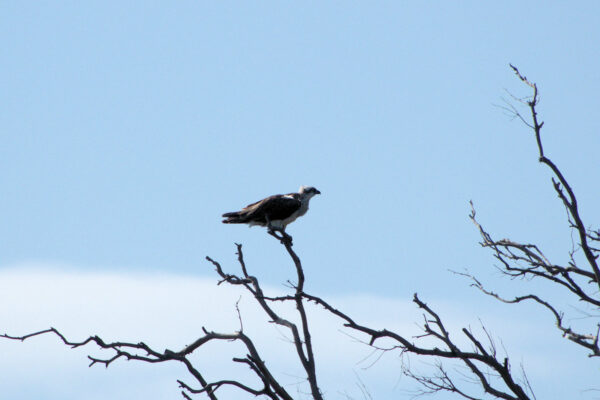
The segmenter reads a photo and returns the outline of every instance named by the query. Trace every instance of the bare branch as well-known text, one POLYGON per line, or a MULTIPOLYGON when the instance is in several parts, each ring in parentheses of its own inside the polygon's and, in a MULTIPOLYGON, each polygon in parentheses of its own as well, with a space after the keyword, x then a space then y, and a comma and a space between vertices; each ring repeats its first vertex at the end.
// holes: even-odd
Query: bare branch
POLYGON ((539 101, 539 92, 536 84, 531 82, 523 75, 519 71, 514 65, 509 65, 513 70, 520 80, 533 89, 533 95, 530 101, 527 103, 531 112, 533 127, 539 152, 539 161, 550 168, 558 180, 558 181, 553 180, 553 184, 557 192, 567 207, 574 222, 574 226, 579 235, 580 245, 584 253, 589 265, 594 273, 596 284, 600 289, 600 269, 597 263, 598 256, 594 254, 588 243, 587 230, 579 214, 577 199, 571 187, 562 173, 556 165, 548 158, 544 154, 541 137, 541 132, 544 122, 539 122, 536 107, 539 101), (560 185, 567 191, 566 197, 562 192, 560 185))
POLYGON ((512 304, 518 303, 529 300, 533 301, 541 305, 550 311, 554 316, 557 328, 561 331, 564 337, 590 350, 591 352, 590 356, 600 356, 600 349, 598 346, 598 334, 581 334, 573 331, 571 327, 564 326, 563 322, 564 318, 564 313, 560 312, 548 302, 535 295, 531 294, 515 297, 512 299, 508 299, 504 298, 492 291, 486 290, 479 280, 471 274, 452 271, 456 274, 464 276, 472 280, 471 286, 475 287, 483 293, 505 303, 512 304))
MULTIPOLYGON (((423 327, 423 335, 418 336, 417 339, 431 337, 439 341, 442 347, 425 347, 417 345, 400 334, 386 329, 378 330, 356 323, 353 319, 343 312, 337 309, 321 298, 303 292, 303 297, 320 305, 328 311, 345 321, 344 326, 366 334, 370 336, 369 345, 374 346, 376 341, 385 338, 395 341, 397 345, 387 350, 399 349, 401 354, 408 353, 419 355, 458 360, 465 364, 486 392, 497 398, 509 400, 517 399, 521 400, 530 399, 511 373, 508 358, 497 360, 495 350, 491 353, 487 351, 481 343, 470 331, 463 329, 463 333, 475 344, 475 351, 462 350, 451 338, 440 316, 415 294, 413 300, 418 307, 425 311, 425 315, 423 327), (499 378, 503 382, 505 389, 497 386, 489 380, 480 365, 486 366, 496 372, 499 378)), ((438 376, 418 376, 409 370, 404 370, 404 374, 416 380, 430 390, 438 391, 443 390, 454 392, 468 399, 474 399, 463 390, 457 388, 453 381, 449 379, 445 373, 438 376)), ((486 336, 490 337, 486 330, 486 336)))
MULTIPOLYGON (((80 342, 74 342, 66 339, 64 335, 54 328, 45 330, 22 336, 0 335, 4 338, 23 341, 39 335, 52 333, 59 337, 65 344, 74 348, 82 346, 92 342, 104 349, 112 350, 116 353, 112 357, 103 359, 99 358, 88 357, 91 361, 90 366, 101 363, 107 367, 116 360, 123 357, 129 360, 135 360, 152 363, 156 363, 168 361, 177 361, 183 363, 191 374, 201 386, 201 389, 193 389, 179 380, 180 386, 190 393, 205 393, 211 399, 216 400, 215 392, 224 385, 232 385, 254 395, 263 394, 275 399, 291 400, 292 398, 273 376, 260 356, 252 340, 242 332, 227 334, 211 332, 204 329, 204 335, 192 343, 177 351, 166 350, 162 352, 154 350, 143 342, 137 343, 117 342, 107 343, 97 336, 91 336, 80 342), (254 389, 240 382, 233 384, 231 380, 222 380, 210 383, 205 380, 200 373, 186 357, 203 345, 213 340, 222 340, 229 341, 234 340, 243 342, 249 354, 243 359, 262 381, 264 385, 262 389, 254 389)), ((233 359, 238 363, 242 359, 233 359)))

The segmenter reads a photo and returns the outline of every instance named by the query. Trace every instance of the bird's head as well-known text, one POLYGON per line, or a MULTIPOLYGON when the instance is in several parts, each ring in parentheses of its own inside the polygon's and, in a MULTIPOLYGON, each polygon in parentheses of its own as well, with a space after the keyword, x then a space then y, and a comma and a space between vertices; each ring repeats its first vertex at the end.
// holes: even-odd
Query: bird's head
POLYGON ((301 186, 299 190, 299 193, 305 197, 309 199, 315 195, 317 194, 321 194, 321 192, 314 187, 310 186, 301 186))

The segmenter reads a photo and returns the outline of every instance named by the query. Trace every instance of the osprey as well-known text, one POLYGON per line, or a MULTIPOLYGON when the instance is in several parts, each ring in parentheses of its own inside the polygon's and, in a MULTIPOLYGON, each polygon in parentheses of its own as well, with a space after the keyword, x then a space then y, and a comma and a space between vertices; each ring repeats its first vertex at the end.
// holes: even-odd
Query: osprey
POLYGON ((298 193, 281 194, 273 195, 251 204, 236 212, 231 212, 223 214, 224 219, 222 223, 245 223, 251 226, 257 225, 277 229, 284 231, 287 225, 306 213, 308 209, 310 199, 315 195, 321 192, 315 188, 310 186, 301 186, 298 193))

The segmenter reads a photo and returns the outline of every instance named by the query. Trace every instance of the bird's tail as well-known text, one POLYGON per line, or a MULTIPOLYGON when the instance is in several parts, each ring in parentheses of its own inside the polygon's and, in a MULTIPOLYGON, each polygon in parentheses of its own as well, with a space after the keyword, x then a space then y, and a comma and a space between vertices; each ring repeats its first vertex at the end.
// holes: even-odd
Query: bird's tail
POLYGON ((230 212, 223 214, 222 217, 225 218, 222 222, 227 224, 234 223, 242 223, 246 222, 244 218, 242 216, 240 212, 230 212))

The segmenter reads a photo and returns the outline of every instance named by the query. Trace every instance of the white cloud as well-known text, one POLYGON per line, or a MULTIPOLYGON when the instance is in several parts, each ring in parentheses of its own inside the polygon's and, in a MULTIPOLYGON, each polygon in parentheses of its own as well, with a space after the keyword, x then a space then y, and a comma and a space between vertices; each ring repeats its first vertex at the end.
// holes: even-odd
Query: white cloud
MULTIPOLYGON (((276 371, 282 372, 282 380, 290 385, 290 391, 302 390, 302 370, 294 355, 287 331, 267 322, 268 318, 258 307, 250 295, 241 288, 223 284, 217 287, 215 279, 172 275, 77 272, 40 265, 21 265, 0 271, 0 332, 17 336, 54 326, 72 340, 82 340, 88 336, 97 334, 107 341, 143 341, 159 350, 167 348, 178 350, 202 335, 202 327, 219 332, 231 332, 239 329, 239 321, 235 307, 238 298, 245 332, 254 339, 262 355, 276 371)), ((91 345, 83 349, 71 350, 53 336, 31 338, 24 343, 0 340, 0 350, 3 355, 0 365, 0 389, 15 399, 30 399, 44 392, 44 398, 76 399, 91 398, 131 399, 131 393, 147 392, 146 398, 178 397, 176 379, 189 376, 176 362, 159 366, 133 362, 118 361, 106 369, 98 366, 88 369, 87 354, 109 357, 111 352, 102 351, 91 345)), ((310 318, 320 370, 326 378, 328 372, 337 372, 340 365, 344 365, 353 385, 352 369, 369 349, 341 333, 339 321, 314 307, 309 307, 310 318)), ((194 359, 209 379, 217 379, 229 376, 253 378, 245 367, 231 362, 231 357, 245 355, 243 347, 235 343, 218 343, 200 349, 194 359)), ((294 315, 294 306, 276 305, 285 315, 294 315)), ((265 292, 274 295, 284 294, 281 289, 264 287, 265 292)), ((377 309, 388 308, 379 303, 377 309)))
MULTIPOLYGON (((235 304, 238 298, 245 332, 254 339, 263 357, 287 385, 290 392, 304 392, 302 372, 285 329, 267 323, 268 319, 249 294, 240 288, 224 284, 217 287, 216 279, 164 274, 129 274, 98 272, 77 272, 72 268, 59 268, 39 264, 14 266, 0 270, 0 332, 19 335, 54 326, 72 340, 81 340, 96 333, 107 341, 143 341, 159 350, 167 348, 178 350, 202 335, 202 327, 219 332, 231 332, 240 328, 235 304)), ((10 399, 84 399, 179 398, 176 379, 182 378, 191 383, 186 371, 176 363, 157 365, 119 360, 107 369, 99 366, 88 368, 87 355, 111 356, 92 345, 82 349, 71 350, 53 336, 31 338, 23 343, 0 339, 0 390, 10 399)), ((409 381, 399 380, 401 363, 397 354, 388 354, 367 370, 374 358, 367 358, 372 351, 349 336, 362 337, 357 333, 341 329, 340 321, 318 307, 308 307, 322 388, 330 399, 345 398, 341 393, 350 393, 361 399, 356 372, 376 398, 401 397, 409 381)), ((350 313, 357 321, 376 328, 388 328, 409 336, 418 333, 422 317, 411 301, 379 297, 365 294, 327 299, 335 306, 350 313)), ((506 340, 514 363, 522 356, 526 358, 526 366, 535 368, 531 375, 560 374, 560 367, 548 371, 549 357, 544 350, 531 348, 531 342, 543 346, 546 332, 554 333, 551 325, 539 327, 523 319, 513 318, 506 340), (539 338, 519 345, 521 337, 539 338)), ((231 357, 245 355, 242 345, 232 343, 218 343, 199 350, 193 360, 209 380, 230 377, 254 380, 245 367, 231 362, 231 357)), ((477 319, 460 305, 432 300, 431 305, 438 308, 457 339, 461 327, 468 323, 477 324, 477 319)), ((506 320, 500 317, 484 319, 498 336, 506 320)), ((277 305, 284 315, 295 315, 294 306, 277 305)), ((282 288, 264 287, 265 292, 274 295, 283 294, 282 288)), ((222 398, 239 398, 233 391, 222 398)))

